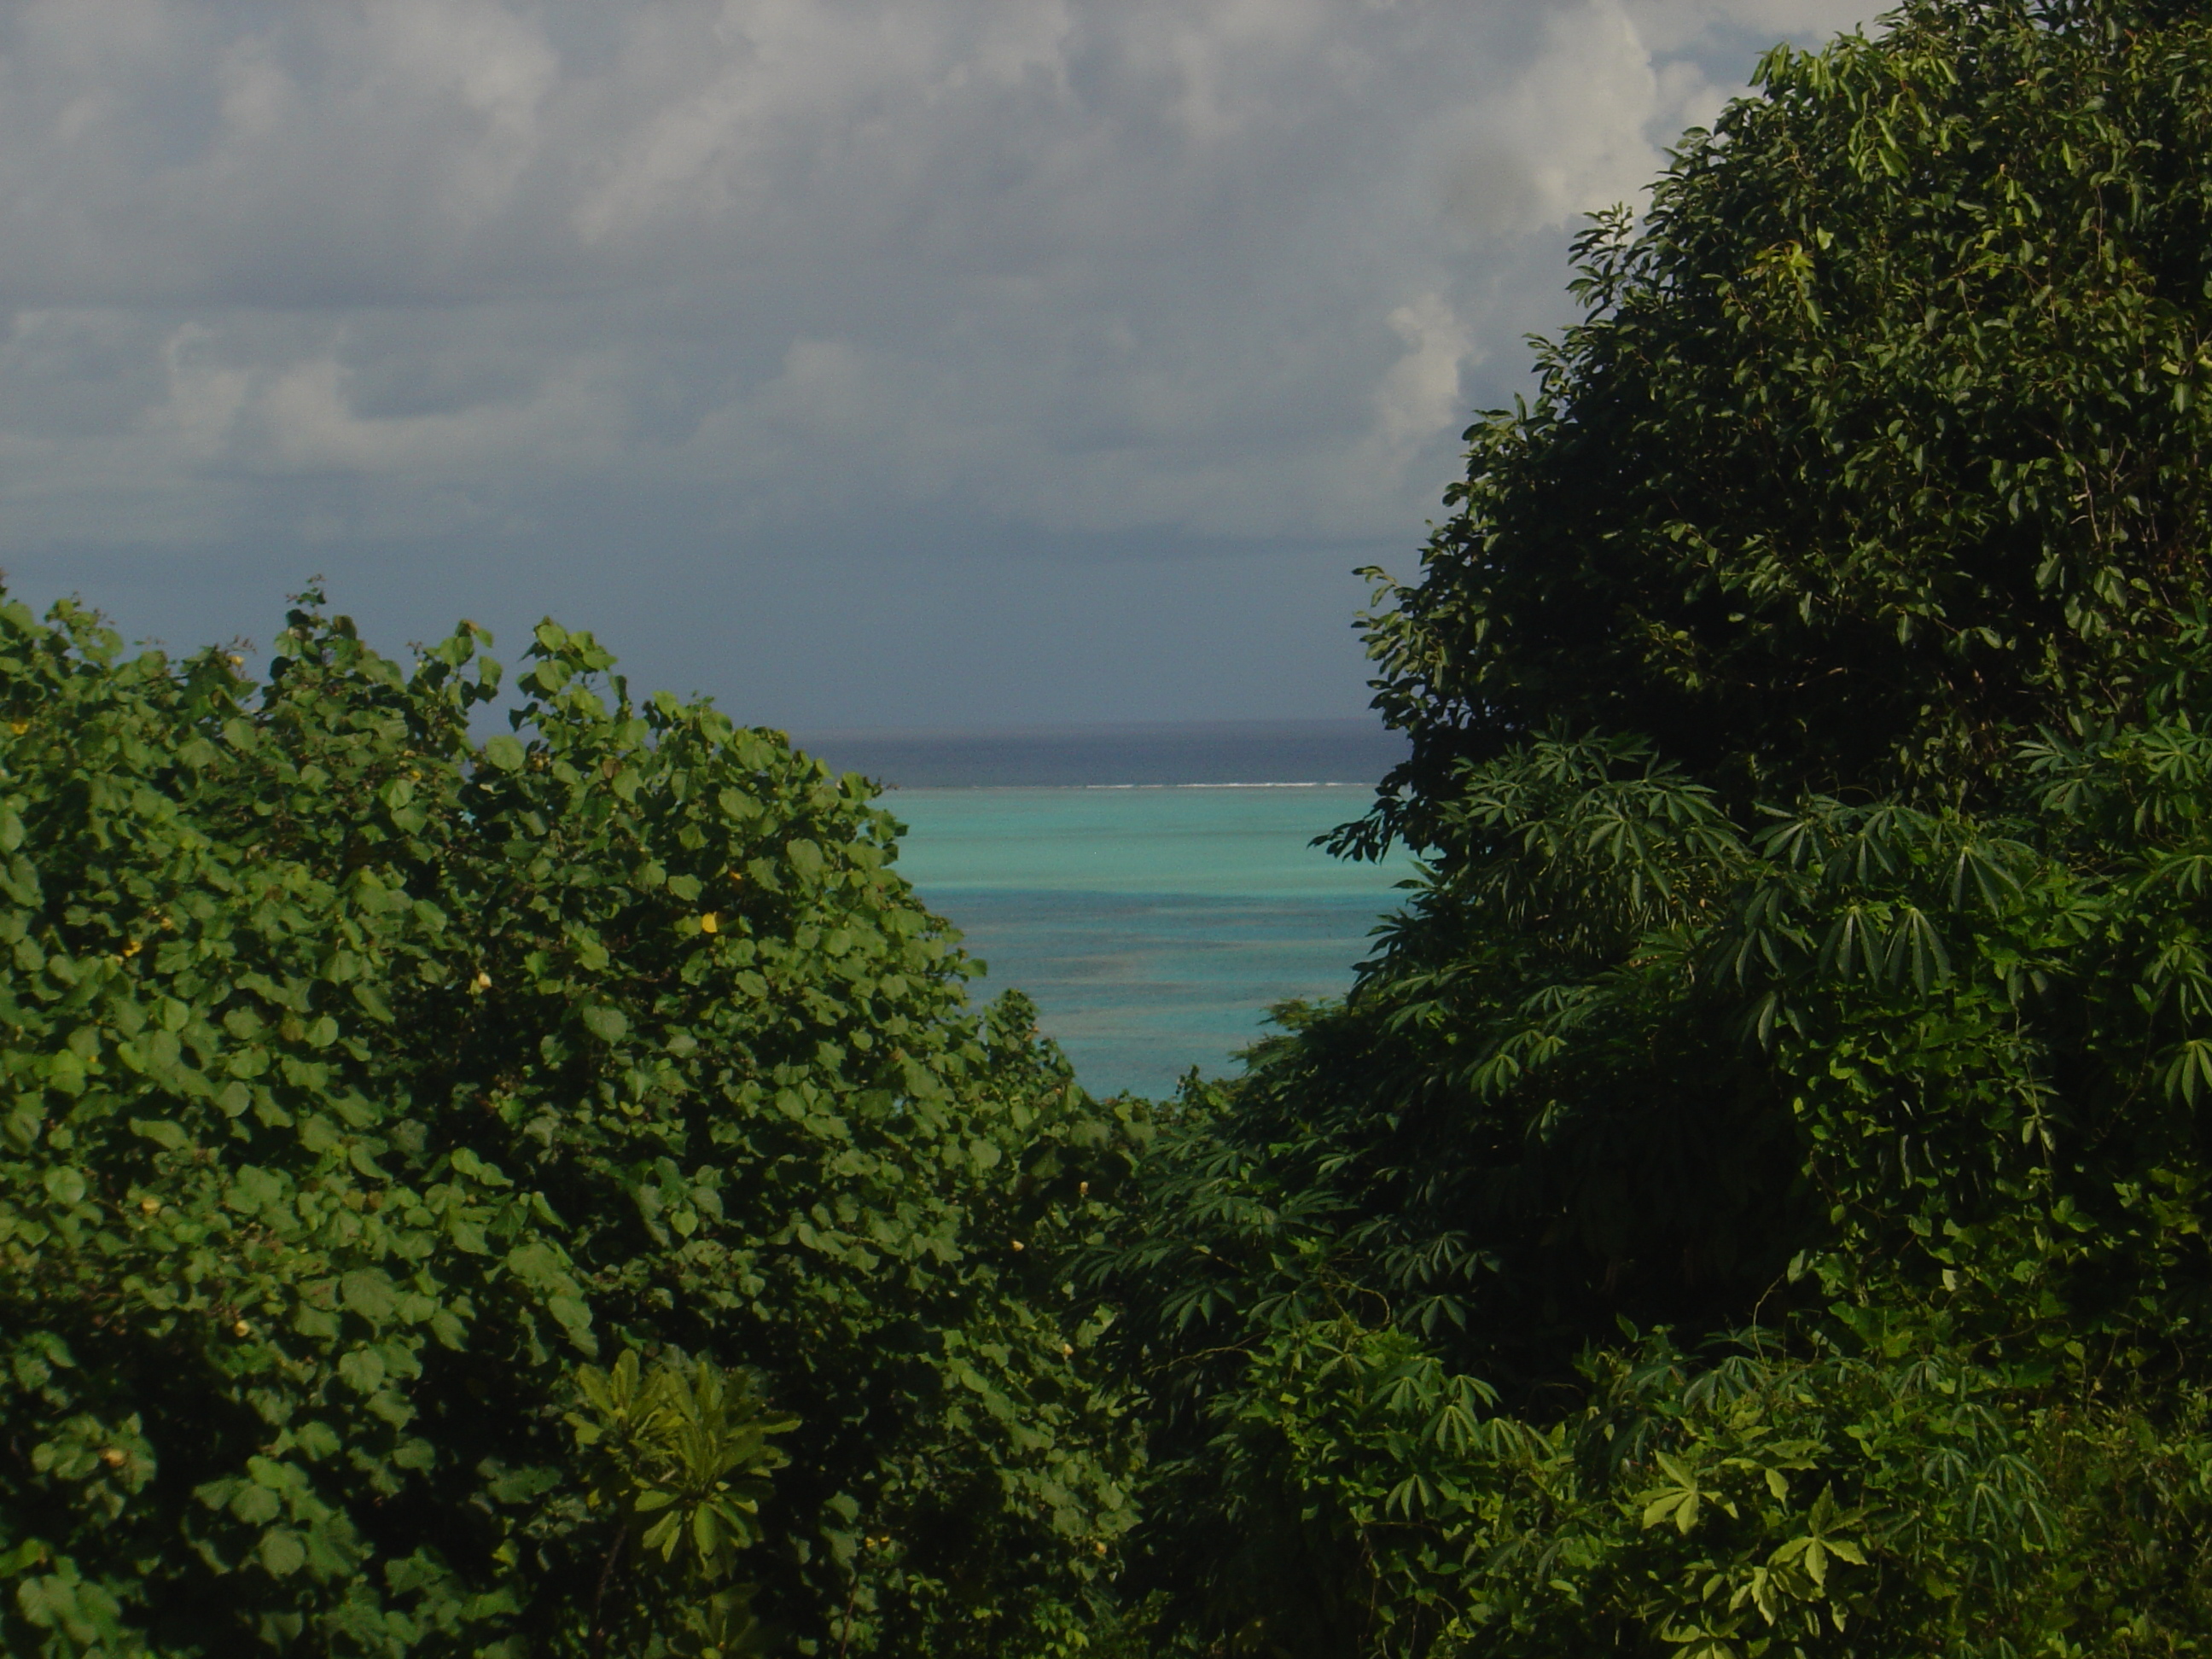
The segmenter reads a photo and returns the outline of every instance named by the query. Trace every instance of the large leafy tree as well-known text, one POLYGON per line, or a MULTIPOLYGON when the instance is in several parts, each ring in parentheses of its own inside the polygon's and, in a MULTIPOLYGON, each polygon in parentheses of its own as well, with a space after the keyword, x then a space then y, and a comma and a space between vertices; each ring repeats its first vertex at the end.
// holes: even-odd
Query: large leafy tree
POLYGON ((1472 428, 1469 471, 1414 582, 1386 584, 1369 629, 1382 709, 1415 746, 1346 849, 1404 837, 1429 869, 1344 1006, 1300 1012, 1236 1082, 1187 1096, 1127 1243, 1093 1268, 1155 1405, 1150 1561, 1175 1640, 1273 1654, 2189 1651, 2212 1616, 2207 1583, 2212 1073, 2212 750, 2206 745, 2212 318, 2212 18, 2180 5, 1918 2, 1872 38, 1770 56, 1753 93, 1685 143, 1641 223, 1606 216, 1577 245, 1583 321, 1540 352, 1538 396, 1472 428))
POLYGON ((1688 134, 1642 222, 1602 215, 1576 246, 1584 320, 1540 350, 1534 399, 1473 427, 1469 466, 1413 584, 1386 583, 1370 640, 1382 674, 1380 706, 1414 740, 1407 811, 1451 796, 1454 763, 1493 756, 1554 723, 1637 732, 1736 803, 1808 789, 1958 798, 2007 776, 2010 744, 2050 721, 2135 718, 2178 624, 2206 595, 2212 349, 2212 57, 2200 8, 2071 0, 2065 4, 1909 5, 1877 40, 1848 38, 1817 55, 1778 51, 1711 131, 1688 134))
POLYGON ((45 623, 0 606, 0 1647, 23 1655, 711 1652, 769 1638, 836 1653, 1051 1651, 1118 1528, 1122 1454, 1050 1284, 1054 1172, 1103 1132, 1017 998, 981 1016, 965 1003, 966 958, 894 871, 896 825, 870 792, 701 703, 634 699, 588 635, 538 629, 507 733, 470 735, 501 679, 469 627, 404 669, 310 603, 291 614, 264 684, 223 654, 125 656, 95 618, 64 605, 45 623))

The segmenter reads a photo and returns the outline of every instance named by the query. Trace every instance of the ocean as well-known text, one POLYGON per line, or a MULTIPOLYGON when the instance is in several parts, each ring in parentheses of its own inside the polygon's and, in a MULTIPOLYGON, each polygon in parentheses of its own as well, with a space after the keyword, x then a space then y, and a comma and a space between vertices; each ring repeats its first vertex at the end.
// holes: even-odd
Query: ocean
POLYGON ((1401 854, 1376 866, 1334 860, 1310 842, 1368 808, 1375 781, 1399 752, 1395 738, 1363 722, 1273 722, 1237 726, 1121 728, 934 737, 868 734, 865 742, 833 734, 802 741, 834 766, 867 772, 893 785, 884 804, 908 825, 898 866, 927 903, 958 927, 989 972, 970 988, 981 999, 1015 987, 1037 1003, 1040 1027, 1062 1046, 1090 1093, 1167 1095, 1192 1067, 1212 1075, 1233 1069, 1236 1054, 1264 1034, 1270 1004, 1341 994, 1412 865, 1401 854))

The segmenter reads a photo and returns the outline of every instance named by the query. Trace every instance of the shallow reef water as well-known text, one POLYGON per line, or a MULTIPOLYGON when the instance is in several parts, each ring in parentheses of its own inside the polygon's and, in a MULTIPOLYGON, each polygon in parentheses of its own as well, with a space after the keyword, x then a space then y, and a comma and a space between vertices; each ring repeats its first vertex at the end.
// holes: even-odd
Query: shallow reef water
POLYGON ((1041 1027, 1064 1048, 1090 1093, 1165 1095, 1192 1066, 1212 1074, 1230 1068, 1236 1052, 1264 1035, 1266 1009, 1279 1000, 1341 994, 1412 865, 1401 854, 1378 865, 1336 860, 1310 844, 1315 837, 1362 813, 1373 797, 1367 785, 1273 785, 895 789, 884 803, 908 826, 898 866, 927 902, 957 925, 989 972, 972 988, 979 999, 1016 987, 1036 1001, 1041 1027))

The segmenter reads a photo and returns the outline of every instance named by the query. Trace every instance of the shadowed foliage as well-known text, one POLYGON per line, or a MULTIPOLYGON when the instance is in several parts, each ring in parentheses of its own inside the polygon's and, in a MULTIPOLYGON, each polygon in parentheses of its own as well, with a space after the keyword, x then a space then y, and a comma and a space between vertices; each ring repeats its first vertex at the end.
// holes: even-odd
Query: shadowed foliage
POLYGON ((1417 580, 1382 581, 1368 629, 1381 709, 1414 750, 1339 850, 1410 842, 1425 869, 1343 1005, 1292 1010, 1237 1079, 1190 1089, 1170 1112, 1127 1232, 1088 1269, 1153 1425, 1136 1586, 1155 1596, 1160 1650, 1273 1656, 2197 1653, 2212 1623, 2212 1443, 2207 1427, 2212 1172, 2212 783, 2206 614, 2212 468, 2212 18, 2188 6, 1916 0, 1873 37, 1768 57, 1753 92, 1684 143, 1642 222, 1602 215, 1576 246, 1583 321, 1539 350, 1535 398, 1484 417, 1417 580))

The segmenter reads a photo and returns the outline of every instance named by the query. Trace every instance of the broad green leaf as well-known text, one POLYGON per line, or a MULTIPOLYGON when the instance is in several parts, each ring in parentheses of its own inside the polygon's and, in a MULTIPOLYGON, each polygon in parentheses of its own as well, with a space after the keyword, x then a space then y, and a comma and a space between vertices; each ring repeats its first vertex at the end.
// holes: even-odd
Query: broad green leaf
POLYGON ((263 1534, 258 1552, 262 1565, 274 1577, 284 1577, 298 1571, 307 1562, 306 1547, 298 1534, 288 1528, 272 1528, 263 1534))
POLYGON ((64 1164, 50 1168, 44 1176, 43 1184, 49 1197, 57 1204, 65 1206, 73 1206, 81 1202, 85 1195, 88 1188, 82 1172, 74 1167, 64 1164))
POLYGON ((629 1020, 622 1010, 604 1005, 586 1004, 580 1011, 583 1024, 594 1036, 609 1043, 618 1042, 628 1034, 629 1020))

